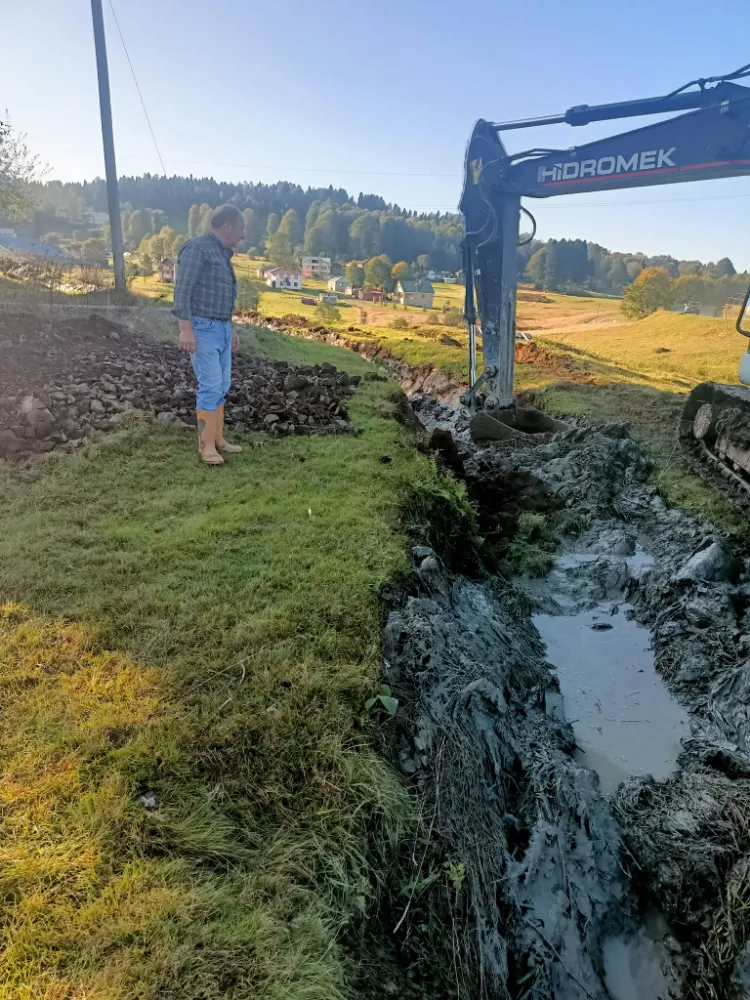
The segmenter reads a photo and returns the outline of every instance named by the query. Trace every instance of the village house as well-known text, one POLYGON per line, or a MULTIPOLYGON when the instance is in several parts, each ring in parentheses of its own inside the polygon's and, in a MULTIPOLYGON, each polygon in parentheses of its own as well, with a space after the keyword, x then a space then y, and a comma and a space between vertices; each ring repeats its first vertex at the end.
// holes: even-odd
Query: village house
POLYGON ((351 288, 351 284, 345 276, 337 276, 329 279, 327 283, 328 291, 339 293, 347 293, 347 288, 351 288))
POLYGON ((312 256, 303 256, 301 261, 303 278, 313 278, 326 281, 330 278, 331 272, 331 258, 312 256))
POLYGON ((397 284, 394 299, 404 305, 432 309, 434 301, 434 287, 429 279, 424 278, 419 280, 400 280, 397 284))
POLYGON ((275 267, 265 269, 265 282, 268 287, 274 289, 287 289, 300 290, 302 287, 302 275, 300 271, 295 270, 283 267, 275 267))
POLYGON ((157 265, 158 280, 162 283, 174 283, 176 280, 178 265, 178 260, 174 257, 165 257, 157 265))
POLYGON ((383 294, 382 290, 374 288, 361 288, 363 287, 353 288, 349 285, 348 287, 354 297, 360 300, 374 302, 383 302, 383 294))

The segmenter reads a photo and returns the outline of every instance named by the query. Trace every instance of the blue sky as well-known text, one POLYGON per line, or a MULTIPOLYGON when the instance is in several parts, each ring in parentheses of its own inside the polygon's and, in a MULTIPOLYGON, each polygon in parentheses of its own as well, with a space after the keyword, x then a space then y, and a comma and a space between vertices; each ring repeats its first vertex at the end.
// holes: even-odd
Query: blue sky
MULTIPOLYGON (((267 181, 286 179, 305 185, 329 185, 382 194, 386 199, 417 210, 454 210, 460 194, 465 145, 476 117, 500 120, 560 112, 574 104, 607 102, 663 94, 695 77, 727 72, 750 60, 750 3, 746 0, 604 0, 476 0, 471 5, 442 0, 429 4, 403 0, 263 3, 229 0, 112 0, 149 110, 168 173, 214 175, 217 179, 267 181)), ((98 105, 89 0, 25 0, 3 5, 3 36, 13 41, 0 60, 0 104, 50 168, 49 177, 80 179, 103 175, 98 105)), ((738 267, 750 267, 750 177, 532 202, 541 237, 582 237, 615 249, 710 260, 729 255, 738 267)), ((119 173, 159 172, 160 167, 108 4, 105 0, 119 173)), ((620 130, 622 122, 575 129, 560 127, 511 134, 511 150, 537 145, 565 147, 620 130)))

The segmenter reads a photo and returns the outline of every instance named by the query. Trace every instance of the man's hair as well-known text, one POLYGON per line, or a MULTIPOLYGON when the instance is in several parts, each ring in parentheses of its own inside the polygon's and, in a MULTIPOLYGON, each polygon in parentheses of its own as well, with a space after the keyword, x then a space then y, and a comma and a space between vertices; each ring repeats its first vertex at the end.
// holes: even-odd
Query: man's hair
POLYGON ((242 217, 242 213, 235 205, 225 204, 217 208, 213 214, 211 222, 212 228, 215 230, 220 228, 227 223, 235 223, 242 217))

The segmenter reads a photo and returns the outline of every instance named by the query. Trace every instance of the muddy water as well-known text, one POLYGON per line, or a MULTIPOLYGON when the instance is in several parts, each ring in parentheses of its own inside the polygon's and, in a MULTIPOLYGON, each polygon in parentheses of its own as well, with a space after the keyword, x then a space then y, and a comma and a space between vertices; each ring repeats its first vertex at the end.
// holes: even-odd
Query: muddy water
POLYGON ((689 735, 688 716, 667 690, 654 668, 649 632, 627 617, 627 607, 608 601, 574 615, 534 615, 534 623, 547 648, 547 658, 556 670, 563 696, 565 717, 573 725, 581 761, 598 772, 603 793, 611 795, 626 776, 651 774, 658 779, 667 777, 674 769, 680 750, 680 740, 689 735))
POLYGON ((670 981, 663 971, 665 957, 663 949, 643 931, 630 937, 613 937, 603 941, 604 982, 612 1000, 668 1000, 673 995, 670 991, 670 981))
POLYGON ((532 619, 547 648, 547 658, 556 670, 562 693, 565 718, 572 723, 579 749, 577 759, 598 772, 603 793, 610 796, 626 777, 652 775, 658 780, 667 777, 675 769, 681 740, 689 735, 688 715, 668 691, 654 667, 650 633, 629 617, 629 606, 619 599, 628 580, 638 580, 653 567, 653 558, 633 537, 610 530, 594 535, 588 549, 561 554, 543 588, 557 614, 539 613, 532 619))

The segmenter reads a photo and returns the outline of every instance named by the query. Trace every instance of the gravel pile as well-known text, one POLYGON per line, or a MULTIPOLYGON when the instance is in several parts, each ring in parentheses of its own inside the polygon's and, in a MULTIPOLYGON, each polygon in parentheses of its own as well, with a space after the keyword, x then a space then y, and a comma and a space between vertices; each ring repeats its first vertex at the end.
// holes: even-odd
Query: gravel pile
MULTIPOLYGON (((120 424, 128 412, 142 412, 162 421, 195 425, 195 380, 188 356, 177 347, 147 339, 125 327, 95 314, 82 319, 47 322, 27 313, 0 315, 0 456, 18 458, 54 450, 68 451, 120 424)), ((235 356, 233 383, 226 405, 226 426, 236 433, 261 429, 275 435, 352 432, 346 405, 361 377, 344 374, 328 363, 315 367, 235 356)))

